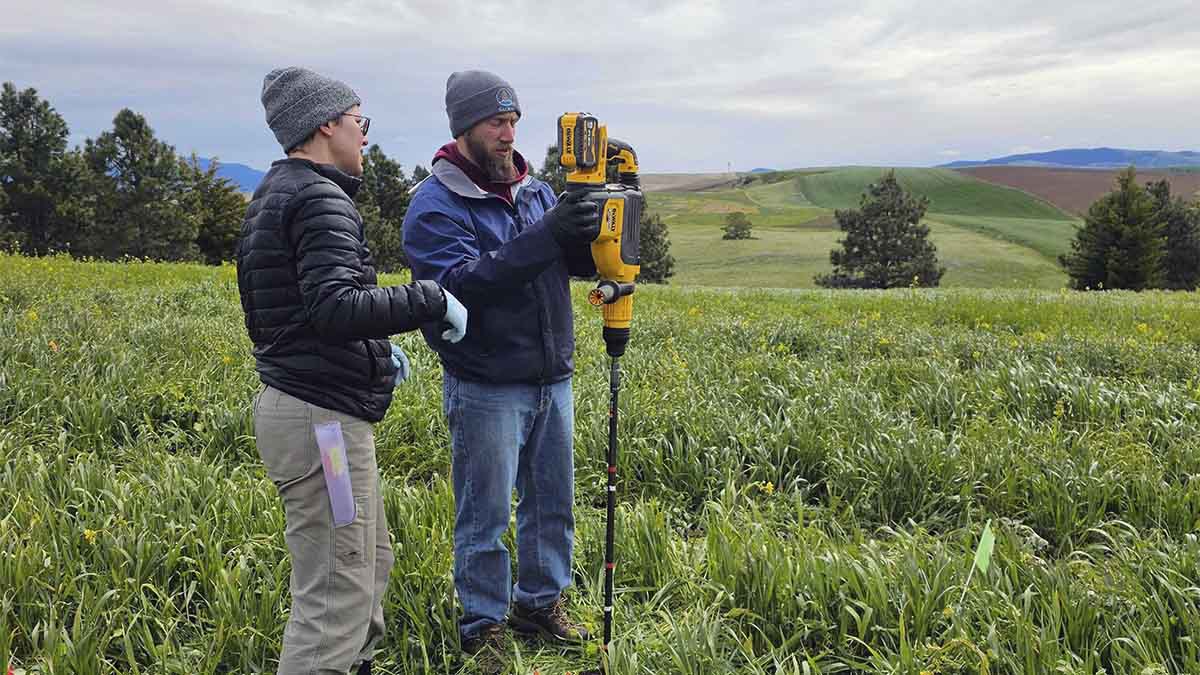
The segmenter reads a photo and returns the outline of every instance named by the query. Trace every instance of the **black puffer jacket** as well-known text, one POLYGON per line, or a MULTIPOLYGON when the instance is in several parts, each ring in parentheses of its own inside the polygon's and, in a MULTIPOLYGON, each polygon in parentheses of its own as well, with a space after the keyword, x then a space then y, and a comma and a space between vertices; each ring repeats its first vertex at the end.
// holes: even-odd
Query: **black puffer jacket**
POLYGON ((291 158, 275 162, 253 195, 243 226, 237 252, 238 286, 261 381, 304 401, 374 422, 382 419, 391 401, 395 372, 387 336, 417 328, 422 324, 442 319, 446 311, 446 297, 437 283, 422 281, 379 289, 372 258, 365 240, 362 221, 352 200, 361 182, 329 165, 291 158))

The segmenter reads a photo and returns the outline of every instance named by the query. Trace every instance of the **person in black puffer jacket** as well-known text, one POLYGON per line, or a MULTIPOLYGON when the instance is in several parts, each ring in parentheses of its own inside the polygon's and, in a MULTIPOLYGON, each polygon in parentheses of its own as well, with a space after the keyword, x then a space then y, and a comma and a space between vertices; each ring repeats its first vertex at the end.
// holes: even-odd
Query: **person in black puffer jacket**
POLYGON ((393 559, 380 491, 372 424, 384 418, 395 386, 408 376, 408 358, 387 336, 435 324, 442 341, 457 342, 466 332, 467 310, 448 292, 432 281, 380 288, 354 196, 360 184, 369 119, 360 114, 360 99, 347 85, 298 67, 273 70, 264 80, 262 96, 268 124, 288 156, 272 165, 250 202, 236 252, 239 293, 262 385, 253 405, 257 449, 283 501, 287 520, 285 536, 292 560, 291 588, 293 603, 277 671, 282 674, 370 672, 370 658, 383 630, 382 601, 393 559))

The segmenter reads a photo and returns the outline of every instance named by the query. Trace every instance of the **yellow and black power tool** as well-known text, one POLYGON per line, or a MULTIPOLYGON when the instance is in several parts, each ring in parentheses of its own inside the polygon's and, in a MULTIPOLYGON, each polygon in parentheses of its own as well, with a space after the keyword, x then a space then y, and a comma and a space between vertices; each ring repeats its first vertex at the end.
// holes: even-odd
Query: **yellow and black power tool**
POLYGON ((640 220, 644 205, 644 197, 640 187, 636 154, 628 144, 608 137, 606 127, 594 116, 584 113, 566 113, 559 118, 558 129, 559 162, 566 170, 567 192, 584 192, 584 198, 599 204, 600 233, 590 246, 600 280, 597 286, 588 294, 591 304, 603 307, 603 335, 607 352, 611 358, 610 383, 609 431, 607 457, 607 496, 604 586, 604 638, 600 670, 587 673, 608 673, 607 654, 612 632, 613 606, 613 580, 615 565, 614 522, 617 481, 618 424, 620 377, 619 358, 624 354, 629 339, 636 277, 640 269, 640 220), (607 179, 610 164, 617 170, 617 181, 611 184, 607 179))
POLYGON ((601 221, 600 234, 591 245, 592 255, 601 281, 589 295, 590 304, 603 307, 604 327, 603 334, 608 354, 614 357, 623 355, 629 339, 636 277, 640 269, 640 223, 644 202, 639 179, 636 153, 629 144, 608 137, 606 128, 595 116, 585 113, 567 113, 559 117, 558 132, 559 163, 566 169, 567 192, 584 191, 585 199, 598 203, 601 221), (617 183, 609 183, 607 179, 610 164, 617 169, 617 183))

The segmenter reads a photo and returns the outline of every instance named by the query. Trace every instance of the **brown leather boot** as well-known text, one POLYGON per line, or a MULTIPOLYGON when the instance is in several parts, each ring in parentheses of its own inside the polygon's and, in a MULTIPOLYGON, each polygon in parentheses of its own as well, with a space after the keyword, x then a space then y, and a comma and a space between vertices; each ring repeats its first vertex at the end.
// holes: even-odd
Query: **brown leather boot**
POLYGON ((515 632, 527 635, 536 635, 548 640, 565 644, 581 644, 592 639, 587 629, 571 619, 566 613, 561 596, 548 606, 538 609, 528 609, 517 602, 509 618, 509 624, 515 632))
POLYGON ((462 638, 462 649, 464 653, 472 657, 479 671, 485 675, 499 675, 504 672, 505 666, 512 651, 512 644, 511 635, 504 624, 492 624, 487 626, 476 635, 462 638))

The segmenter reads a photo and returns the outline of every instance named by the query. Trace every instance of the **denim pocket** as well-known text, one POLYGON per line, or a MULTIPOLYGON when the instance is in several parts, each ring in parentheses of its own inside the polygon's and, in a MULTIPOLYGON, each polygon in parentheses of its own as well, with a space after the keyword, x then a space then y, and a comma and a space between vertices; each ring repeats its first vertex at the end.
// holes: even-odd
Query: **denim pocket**
POLYGON ((449 423, 451 414, 456 407, 456 401, 457 393, 459 388, 460 380, 447 372, 443 369, 443 412, 449 423))
POLYGON ((369 496, 355 496, 356 517, 353 522, 347 525, 334 529, 335 569, 356 569, 367 565, 366 547, 367 539, 367 517, 369 496))

